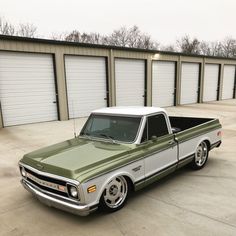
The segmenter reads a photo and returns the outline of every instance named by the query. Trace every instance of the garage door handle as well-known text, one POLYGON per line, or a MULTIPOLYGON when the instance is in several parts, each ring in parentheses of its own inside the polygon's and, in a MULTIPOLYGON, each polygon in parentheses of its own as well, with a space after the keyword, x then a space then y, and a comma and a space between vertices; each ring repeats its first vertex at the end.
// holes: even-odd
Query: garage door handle
POLYGON ((104 98, 104 100, 107 100, 107 98, 104 98))
POLYGON ((58 101, 53 101, 54 104, 58 103, 56 102, 58 101))

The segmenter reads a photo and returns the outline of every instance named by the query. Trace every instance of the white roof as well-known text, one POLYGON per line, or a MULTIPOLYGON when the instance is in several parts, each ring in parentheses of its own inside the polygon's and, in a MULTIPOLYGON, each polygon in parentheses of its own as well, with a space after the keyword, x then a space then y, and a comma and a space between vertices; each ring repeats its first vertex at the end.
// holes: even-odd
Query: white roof
POLYGON ((96 110, 91 113, 95 113, 105 114, 128 115, 134 115, 141 116, 155 113, 160 112, 165 112, 165 110, 161 108, 157 107, 152 107, 134 106, 119 106, 117 107, 109 107, 96 110))

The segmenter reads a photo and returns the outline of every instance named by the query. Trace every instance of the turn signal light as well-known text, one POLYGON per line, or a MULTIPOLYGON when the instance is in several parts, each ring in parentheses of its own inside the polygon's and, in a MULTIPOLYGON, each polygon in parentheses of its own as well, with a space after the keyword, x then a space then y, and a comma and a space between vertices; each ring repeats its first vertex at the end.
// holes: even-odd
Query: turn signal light
POLYGON ((217 136, 222 136, 222 131, 218 131, 217 134, 217 136))
POLYGON ((91 193, 96 191, 96 185, 92 185, 94 186, 90 186, 87 190, 88 193, 91 193))

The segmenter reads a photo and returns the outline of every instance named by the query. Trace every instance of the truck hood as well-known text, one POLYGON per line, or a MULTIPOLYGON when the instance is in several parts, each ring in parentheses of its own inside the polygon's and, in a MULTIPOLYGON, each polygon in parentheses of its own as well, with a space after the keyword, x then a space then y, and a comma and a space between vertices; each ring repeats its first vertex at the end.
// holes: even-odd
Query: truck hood
POLYGON ((27 154, 22 158, 21 162, 39 170, 44 172, 53 174, 65 177, 72 179, 78 179, 79 176, 99 166, 112 162, 117 158, 124 155, 127 151, 127 154, 132 148, 128 145, 116 144, 108 142, 97 141, 80 138, 76 138, 43 148, 33 152, 27 154))

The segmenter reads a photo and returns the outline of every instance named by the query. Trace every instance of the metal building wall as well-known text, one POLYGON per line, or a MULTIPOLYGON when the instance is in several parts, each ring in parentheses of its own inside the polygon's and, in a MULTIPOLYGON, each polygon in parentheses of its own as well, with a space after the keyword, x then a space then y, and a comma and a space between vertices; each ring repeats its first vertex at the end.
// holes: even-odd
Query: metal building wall
MULTIPOLYGON (((206 62, 207 63, 221 64, 221 70, 219 78, 219 94, 218 99, 221 100, 222 96, 222 90, 223 72, 224 64, 231 65, 236 65, 236 60, 230 59, 206 57, 202 56, 192 56, 175 53, 170 53, 147 50, 140 50, 121 48, 90 45, 85 46, 74 43, 55 42, 46 40, 39 40, 29 39, 27 40, 16 37, 6 37, 0 36, 0 50, 5 51, 41 53, 53 54, 54 58, 55 75, 57 80, 59 107, 59 120, 68 120, 67 94, 66 91, 65 68, 64 59, 65 55, 75 55, 98 56, 106 57, 108 66, 109 96, 109 102, 110 106, 116 105, 115 73, 114 68, 115 58, 125 58, 142 59, 146 61, 146 102, 147 106, 152 106, 152 61, 156 60, 171 61, 176 62, 176 105, 180 105, 181 73, 181 67, 183 62, 193 62, 201 64, 200 79, 200 87, 199 102, 202 102, 203 92, 204 70, 206 62)), ((1 109, 0 112, 0 127, 2 127, 2 120, 1 109)))

